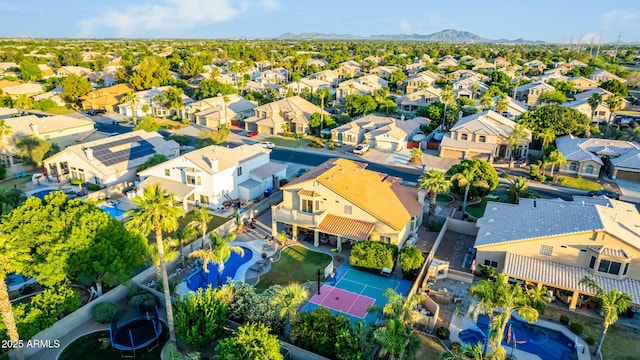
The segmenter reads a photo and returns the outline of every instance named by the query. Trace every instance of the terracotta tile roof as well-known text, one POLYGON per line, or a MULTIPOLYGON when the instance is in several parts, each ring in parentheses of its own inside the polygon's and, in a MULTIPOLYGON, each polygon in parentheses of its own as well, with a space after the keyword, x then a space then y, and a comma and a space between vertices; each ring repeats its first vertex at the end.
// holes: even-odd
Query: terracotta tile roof
POLYGON ((368 239, 375 225, 375 224, 358 220, 327 214, 318 227, 318 231, 338 236, 361 240, 365 240, 368 239))
POLYGON ((302 196, 313 197, 320 197, 321 195, 317 192, 314 191, 301 189, 297 193, 302 196))
POLYGON ((563 264, 547 260, 530 257, 512 253, 506 253, 503 273, 517 278, 545 284, 555 287, 568 290, 577 290, 585 294, 592 294, 592 291, 588 289, 585 285, 579 284, 580 280, 585 276, 592 276, 603 288, 606 292, 616 289, 633 296, 633 302, 640 305, 640 280, 627 278, 621 280, 595 275, 590 269, 577 267, 563 264))

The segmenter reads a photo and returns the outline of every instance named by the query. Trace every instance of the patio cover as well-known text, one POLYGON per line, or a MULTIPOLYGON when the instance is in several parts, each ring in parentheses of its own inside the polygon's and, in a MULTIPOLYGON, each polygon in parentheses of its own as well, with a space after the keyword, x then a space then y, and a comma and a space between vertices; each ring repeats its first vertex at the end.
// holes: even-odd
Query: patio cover
POLYGON ((609 291, 615 289, 633 295, 633 304, 640 305, 640 280, 627 278, 622 280, 614 279, 596 275, 589 269, 568 265, 546 260, 510 253, 506 253, 503 273, 508 276, 567 290, 576 291, 585 294, 593 294, 593 292, 579 282, 583 277, 588 275, 593 277, 602 286, 605 291, 609 291))
POLYGON ((189 196, 195 189, 195 187, 184 184, 180 182, 174 180, 166 179, 154 176, 149 176, 138 185, 138 189, 142 189, 149 185, 160 184, 161 187, 169 193, 173 193, 176 198, 183 199, 189 196))
POLYGON ((324 217, 317 229, 318 231, 338 236, 349 238, 351 239, 364 240, 368 239, 375 225, 376 224, 329 214, 324 217))

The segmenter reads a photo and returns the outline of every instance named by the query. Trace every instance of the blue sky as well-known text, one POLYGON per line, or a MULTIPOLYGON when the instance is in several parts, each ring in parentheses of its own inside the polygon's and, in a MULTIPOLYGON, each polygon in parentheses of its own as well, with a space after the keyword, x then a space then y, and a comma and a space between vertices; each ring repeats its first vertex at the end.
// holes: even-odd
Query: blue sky
POLYGON ((640 42, 640 0, 585 0, 578 2, 559 0, 518 1, 488 0, 437 1, 423 0, 392 1, 364 0, 141 0, 82 1, 76 0, 51 1, 47 0, 26 0, 22 1, 0 0, 0 37, 120 37, 143 38, 150 37, 197 38, 275 37, 286 32, 300 33, 305 32, 346 33, 358 35, 411 33, 428 34, 449 28, 468 31, 487 38, 521 38, 554 42, 582 41, 588 43, 602 35, 603 42, 615 42, 620 31, 624 42, 640 42))

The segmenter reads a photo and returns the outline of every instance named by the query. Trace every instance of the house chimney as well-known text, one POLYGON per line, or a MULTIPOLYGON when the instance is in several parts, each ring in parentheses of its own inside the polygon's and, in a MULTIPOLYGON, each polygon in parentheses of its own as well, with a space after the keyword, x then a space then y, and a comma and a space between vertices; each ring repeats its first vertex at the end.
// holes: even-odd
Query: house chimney
POLYGON ((39 133, 38 125, 31 123, 29 125, 32 131, 34 137, 39 137, 40 134, 39 133))
POLYGON ((214 172, 218 172, 219 170, 219 162, 217 158, 213 158, 209 161, 211 162, 211 167, 214 172))
POLYGON ((418 192, 418 201, 421 205, 424 204, 424 203, 426 196, 427 193, 426 192, 424 189, 420 189, 418 192))
POLYGON ((92 161, 94 160, 93 151, 93 149, 91 148, 86 148, 84 149, 87 160, 92 161))

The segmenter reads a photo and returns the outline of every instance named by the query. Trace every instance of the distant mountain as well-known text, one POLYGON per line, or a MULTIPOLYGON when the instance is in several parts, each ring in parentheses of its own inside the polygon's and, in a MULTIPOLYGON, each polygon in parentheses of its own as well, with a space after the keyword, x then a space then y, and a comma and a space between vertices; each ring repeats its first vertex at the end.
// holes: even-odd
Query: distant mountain
POLYGON ((534 41, 523 39, 510 40, 506 39, 492 39, 484 38, 470 32, 451 29, 447 29, 436 33, 426 35, 416 34, 401 34, 360 36, 349 34, 344 34, 308 33, 300 33, 302 34, 287 33, 280 35, 277 39, 320 39, 343 40, 411 40, 441 42, 472 43, 516 43, 521 44, 525 43, 532 44, 541 44, 546 42, 537 40, 534 41))

